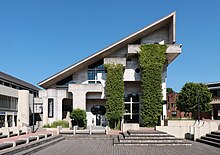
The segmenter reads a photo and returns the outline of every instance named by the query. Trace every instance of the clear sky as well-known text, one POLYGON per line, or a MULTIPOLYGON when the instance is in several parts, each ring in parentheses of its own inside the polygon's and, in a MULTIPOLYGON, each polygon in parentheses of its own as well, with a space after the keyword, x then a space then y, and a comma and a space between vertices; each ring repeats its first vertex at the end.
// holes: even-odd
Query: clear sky
POLYGON ((168 67, 168 87, 172 87, 175 91, 179 91, 186 82, 209 82, 220 81, 220 16, 220 0, 150 0, 111 0, 107 1, 103 0, 82 0, 78 1, 74 0, 0 0, 0 70, 6 73, 36 85, 37 83, 82 59, 142 28, 169 14, 174 11, 177 12, 176 35, 177 44, 183 44, 182 54, 168 67))

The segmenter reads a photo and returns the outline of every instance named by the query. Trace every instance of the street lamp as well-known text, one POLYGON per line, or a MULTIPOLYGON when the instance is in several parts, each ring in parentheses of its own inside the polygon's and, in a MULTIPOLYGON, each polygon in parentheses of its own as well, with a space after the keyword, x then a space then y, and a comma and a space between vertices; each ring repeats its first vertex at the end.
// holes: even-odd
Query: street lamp
POLYGON ((198 120, 200 123, 200 109, 199 96, 199 91, 197 91, 197 95, 198 107, 198 120))

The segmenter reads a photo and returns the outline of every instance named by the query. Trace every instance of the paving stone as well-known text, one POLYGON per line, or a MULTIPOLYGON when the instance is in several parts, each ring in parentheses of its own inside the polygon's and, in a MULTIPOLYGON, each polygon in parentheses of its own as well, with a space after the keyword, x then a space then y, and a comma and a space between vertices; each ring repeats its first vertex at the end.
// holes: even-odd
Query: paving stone
POLYGON ((132 155, 219 155, 220 149, 215 147, 210 146, 200 143, 196 142, 192 142, 192 146, 157 146, 159 147, 153 146, 152 147, 146 146, 113 146, 113 140, 111 139, 74 139, 70 140, 65 140, 61 142, 42 150, 34 154, 35 155, 61 155, 59 154, 72 155, 74 154, 79 155, 132 155))

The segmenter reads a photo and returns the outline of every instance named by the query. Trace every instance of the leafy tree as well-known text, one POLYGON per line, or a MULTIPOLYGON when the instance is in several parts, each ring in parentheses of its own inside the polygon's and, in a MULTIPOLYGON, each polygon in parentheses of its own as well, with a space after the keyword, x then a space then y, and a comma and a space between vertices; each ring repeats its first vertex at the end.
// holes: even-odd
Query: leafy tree
POLYGON ((167 47, 167 45, 160 45, 154 44, 152 45, 142 45, 140 48, 139 57, 139 61, 141 68, 142 72, 141 73, 141 92, 142 90, 141 99, 141 115, 143 122, 145 126, 153 126, 157 125, 159 117, 160 117, 162 110, 162 90, 161 86, 162 82, 162 75, 163 65, 165 62, 165 54, 167 47))
POLYGON ((120 122, 120 120, 124 113, 124 91, 123 72, 124 72, 123 65, 119 64, 106 64, 105 67, 107 71, 106 80, 106 97, 107 101, 106 102, 106 117, 110 124, 109 124, 111 128, 119 128, 120 122))
POLYGON ((205 112, 210 111, 211 109, 211 105, 208 103, 211 101, 212 97, 212 95, 207 86, 201 83, 194 83, 190 82, 185 84, 180 92, 176 103, 179 110, 188 113, 190 112, 195 113, 197 110, 198 112, 198 103, 200 111, 205 112))
POLYGON ((167 93, 171 93, 175 91, 171 88, 167 88, 166 91, 167 93))
POLYGON ((78 108, 77 109, 73 109, 73 110, 70 114, 70 118, 74 119, 77 123, 78 126, 81 127, 86 128, 87 127, 86 112, 87 111, 78 108))

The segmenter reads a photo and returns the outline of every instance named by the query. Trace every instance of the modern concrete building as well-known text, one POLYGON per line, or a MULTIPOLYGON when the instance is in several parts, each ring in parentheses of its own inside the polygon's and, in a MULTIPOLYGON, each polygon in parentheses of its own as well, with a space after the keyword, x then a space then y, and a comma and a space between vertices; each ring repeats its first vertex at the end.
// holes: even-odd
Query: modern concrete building
MULTIPOLYGON (((132 34, 109 46, 86 58, 68 67, 54 75, 40 82, 38 85, 45 89, 39 91, 39 102, 43 103, 43 124, 50 124, 54 121, 64 119, 68 117, 68 112, 73 109, 78 108, 86 110, 87 116, 87 125, 93 125, 98 126, 106 124, 105 111, 105 105, 106 101, 105 96, 105 84, 106 74, 104 64, 122 64, 124 67, 125 105, 124 122, 127 123, 141 123, 140 110, 140 101, 141 89, 140 85, 141 77, 140 78, 141 70, 138 61, 138 55, 140 45, 145 44, 167 44, 168 48, 166 52, 166 62, 163 69, 163 79, 161 83, 163 91, 163 100, 166 101, 166 90, 167 68, 170 63, 181 53, 181 45, 176 45, 176 33, 175 29, 176 23, 176 13, 174 12, 150 25, 132 34), (99 115, 93 113, 95 111, 100 111, 99 115)), ((167 118, 167 113, 166 102, 164 101, 162 118, 167 118)))
POLYGON ((212 94, 212 101, 209 103, 213 106, 212 107, 211 119, 220 120, 220 82, 209 82, 211 83, 206 83, 206 84, 211 92, 212 94))
POLYGON ((28 126, 32 123, 33 103, 33 99, 34 97, 38 97, 38 94, 39 88, 36 87, 28 83, 14 77, 2 72, 0 72, 0 127, 3 127, 28 126))

